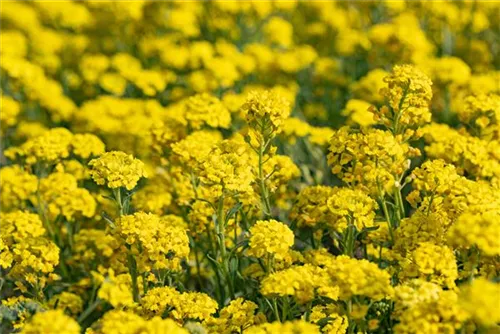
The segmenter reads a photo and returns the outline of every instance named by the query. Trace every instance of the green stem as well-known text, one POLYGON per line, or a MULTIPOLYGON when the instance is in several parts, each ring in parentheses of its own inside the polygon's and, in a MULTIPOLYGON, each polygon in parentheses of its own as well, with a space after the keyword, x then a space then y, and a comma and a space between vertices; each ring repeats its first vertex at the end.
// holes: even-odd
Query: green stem
POLYGON ((444 91, 444 99, 443 122, 445 123, 449 123, 451 118, 450 106, 451 102, 450 92, 448 86, 445 86, 444 91))
POLYGON ((345 233, 344 238, 344 254, 350 256, 348 257, 353 257, 355 243, 356 235, 356 230, 355 226, 350 223, 344 233, 345 233))
MULTIPOLYGON (((199 255, 197 250, 196 247, 193 247, 195 255, 195 257, 197 272, 196 276, 199 286, 200 290, 203 290, 203 285, 201 279, 201 269, 199 255)), ((193 241, 193 245, 195 245, 194 239, 193 241)))
POLYGON ((128 257, 127 255, 129 271, 132 280, 132 284, 133 296, 134 302, 139 302, 140 298, 139 293, 137 278, 137 264, 133 255, 129 252, 128 257))
POLYGON ((313 304, 312 300, 309 302, 308 302, 305 314, 305 318, 309 323, 310 319, 311 312, 312 306, 312 302, 313 304))
POLYGON ((281 320, 279 314, 277 303, 276 297, 275 299, 274 297, 272 301, 273 305, 273 310, 277 321, 281 322, 281 320))
POLYGON ((218 238, 219 242, 220 260, 219 261, 222 267, 223 272, 223 276, 225 277, 228 287, 231 298, 234 299, 235 295, 233 285, 233 283, 231 279, 228 261, 225 240, 225 223, 223 206, 224 196, 221 196, 219 200, 217 214, 217 226, 216 224, 218 238))
POLYGON ((286 321, 288 319, 288 315, 289 303, 288 296, 285 296, 283 299, 282 317, 282 321, 286 321))
MULTIPOLYGON (((406 215, 403 201, 401 193, 401 188, 399 187, 397 187, 395 191, 396 204, 397 204, 401 219, 405 217, 406 215)), ((399 222, 398 223, 399 225, 399 222)))
POLYGON ((224 198, 225 197, 221 196, 218 203, 217 214, 217 223, 216 225, 217 233, 219 241, 219 250, 221 255, 221 259, 225 259, 226 255, 225 236, 224 230, 225 224, 223 214, 224 216, 223 204, 224 198))
POLYGON ((124 212, 124 208, 121 197, 121 188, 116 188, 112 190, 114 195, 115 201, 117 205, 118 209, 118 212, 120 216, 121 216, 127 213, 124 212))
POLYGON ((348 325, 348 333, 350 334, 355 333, 354 331, 355 327, 355 323, 352 320, 351 314, 352 312, 352 300, 350 299, 347 303, 347 309, 348 325))
POLYGON ((101 303, 100 299, 98 299, 91 304, 89 306, 77 319, 78 323, 82 324, 82 322, 90 316, 93 312, 100 304, 101 303))
POLYGON ((386 202, 385 201, 385 200, 381 195, 379 191, 379 200, 381 204, 385 219, 387 220, 388 227, 390 240, 391 245, 395 244, 394 243, 394 232, 392 223, 390 217, 386 202))
POLYGON ((38 178, 37 190, 36 194, 37 198, 37 212, 38 214, 41 218, 44 224, 44 226, 47 230, 48 231, 50 236, 57 245, 57 240, 56 235, 52 226, 52 225, 47 216, 41 200, 40 189, 40 179, 38 178))
POLYGON ((263 140, 260 144, 258 155, 258 172, 259 184, 261 192, 261 199, 264 205, 263 213, 265 218, 271 216, 271 207, 269 199, 269 193, 267 187, 265 183, 265 179, 263 173, 263 159, 266 147, 269 145, 265 144, 263 140))

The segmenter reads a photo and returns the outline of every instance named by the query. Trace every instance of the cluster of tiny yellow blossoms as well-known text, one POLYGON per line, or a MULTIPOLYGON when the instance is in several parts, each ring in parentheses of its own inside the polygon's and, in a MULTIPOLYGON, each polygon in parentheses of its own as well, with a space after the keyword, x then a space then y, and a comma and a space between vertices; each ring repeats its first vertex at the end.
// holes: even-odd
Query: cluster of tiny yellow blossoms
POLYGON ((269 256, 279 259, 283 259, 288 255, 290 248, 294 243, 294 235, 292 230, 288 226, 283 223, 273 220, 266 221, 260 220, 255 223, 249 230, 250 235, 249 242, 249 248, 248 255, 266 260, 269 256))
POLYGON ((181 261, 189 255, 189 240, 186 231, 183 227, 170 224, 168 220, 165 220, 154 214, 141 212, 137 212, 132 215, 125 215, 116 220, 116 226, 113 232, 116 236, 138 259, 139 272, 150 271, 153 269, 162 269, 179 270, 181 261))
POLYGON ((432 96, 431 80, 422 72, 413 66, 409 65, 404 65, 400 66, 395 66, 391 74, 384 78, 387 87, 382 88, 381 92, 389 104, 383 107, 375 114, 375 118, 390 129, 397 134, 406 132, 407 128, 416 127, 423 125, 430 122, 432 115, 430 111, 429 106, 432 96))
POLYGON ((267 90, 262 92, 251 92, 246 102, 242 107, 242 111, 246 118, 248 125, 254 130, 259 133, 271 134, 280 133, 284 120, 290 115, 290 108, 289 103, 286 99, 275 92, 267 90))
POLYGON ((141 178, 147 176, 143 162, 123 152, 115 151, 102 154, 99 158, 90 161, 89 165, 91 169, 90 173, 95 182, 100 185, 105 185, 110 188, 115 188, 124 187, 129 190, 133 189, 141 178))
POLYGON ((1 1, 0 19, 0 333, 61 334, 313 334, 500 333, 500 37, 499 1, 300 1, 296 0, 220 1, 96 1, 64 0, 56 1, 1 1))

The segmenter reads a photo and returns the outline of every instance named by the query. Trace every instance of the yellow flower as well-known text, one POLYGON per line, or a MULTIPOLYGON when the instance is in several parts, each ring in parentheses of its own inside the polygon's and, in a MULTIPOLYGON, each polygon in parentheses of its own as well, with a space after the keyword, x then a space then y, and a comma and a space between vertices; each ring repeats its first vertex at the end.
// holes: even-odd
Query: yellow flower
POLYGON ((469 66, 462 59, 455 57, 448 57, 444 56, 446 57, 437 58, 430 61, 428 65, 430 74, 432 79, 439 85, 448 85, 452 83, 459 84, 459 85, 464 84, 467 82, 471 75, 471 70, 469 66))
POLYGON ((49 301, 49 305, 53 308, 60 309, 69 312, 69 314, 76 315, 80 313, 83 309, 83 302, 80 296, 76 294, 68 292, 63 292, 53 296, 49 301))
POLYGON ((274 16, 267 22, 263 28, 264 33, 268 41, 284 47, 290 47, 293 43, 293 27, 290 22, 287 21, 280 17, 274 16))
POLYGON ((348 127, 343 127, 334 133, 330 140, 330 152, 328 155, 328 162, 332 168, 332 173, 348 184, 353 186, 357 186, 371 194, 377 194, 382 191, 394 189, 395 184, 395 176, 400 175, 408 168, 408 158, 418 155, 419 151, 402 142, 390 132, 377 129, 366 128, 358 131, 348 127))
POLYGON ((27 334, 49 334, 53 333, 68 334, 79 334, 81 330, 80 327, 76 321, 68 316, 66 316, 62 310, 48 310, 50 311, 40 312, 34 315, 25 326, 24 325, 20 333, 27 334))
POLYGON ((390 273, 381 269, 375 264, 364 259, 359 260, 342 255, 337 257, 328 263, 325 268, 330 276, 333 285, 337 285, 340 288, 339 299, 344 300, 348 300, 354 296, 365 296, 375 300, 379 300, 392 297, 393 289, 390 283, 390 273))
POLYGON ((168 187, 163 177, 153 177, 147 185, 134 194, 133 199, 133 203, 135 208, 140 211, 149 212, 157 214, 161 214, 169 207, 172 202, 172 194, 164 189, 168 187))
POLYGON ((109 274, 102 283, 97 293, 98 297, 106 301, 110 304, 115 308, 128 307, 132 306, 134 303, 132 292, 132 280, 130 274, 121 274, 115 276, 113 271, 110 269, 109 274))
POLYGON ((247 100, 241 108, 243 113, 244 113, 249 127, 258 133, 272 136, 278 133, 282 130, 284 120, 287 119, 290 113, 290 106, 288 101, 276 92, 270 91, 254 91, 249 93, 247 100))
POLYGON ((101 87, 105 90, 114 94, 114 95, 121 96, 125 91, 127 84, 127 80, 119 74, 115 73, 104 73, 99 79, 99 83, 101 87))
POLYGON ((92 156, 99 156, 105 152, 105 146, 103 142, 96 136, 91 134, 75 134, 72 139, 71 143, 72 149, 72 153, 79 157, 86 159, 92 156))
POLYGON ((30 237, 36 237, 43 236, 46 232, 43 224, 38 215, 24 211, 15 211, 10 213, 4 213, 0 214, 2 226, 2 238, 7 244, 11 245, 14 243, 20 243, 24 240, 30 237))
POLYGON ((448 233, 448 239, 450 244, 462 248, 469 249, 474 246, 478 248, 480 251, 489 256, 500 255, 500 238, 497 237, 500 235, 500 225, 497 223, 500 216, 498 212, 490 211, 492 212, 486 212, 474 214, 470 213, 465 213, 459 217, 458 221, 451 227, 448 233))
POLYGON ((421 332, 430 333, 456 332, 467 318, 467 314, 460 308, 456 292, 449 290, 444 290, 436 284, 419 280, 413 280, 404 285, 400 285, 395 288, 395 309, 393 315, 400 322, 393 327, 397 333, 417 333, 421 332))
POLYGON ((123 152, 115 151, 105 153, 98 158, 90 161, 89 165, 91 168, 90 173, 95 182, 100 185, 105 185, 109 188, 113 188, 124 187, 129 190, 134 188, 142 177, 147 177, 145 169, 144 163, 130 155, 123 152))
POLYGON ((178 323, 171 319, 164 319, 157 317, 147 320, 136 314, 131 311, 117 310, 112 310, 107 312, 86 331, 92 334, 104 334, 111 333, 122 334, 145 333, 155 333, 188 334, 188 330, 181 327, 178 323))
POLYGON ((327 273, 324 269, 308 264, 301 266, 293 266, 284 270, 272 273, 263 279, 261 285, 261 293, 265 296, 271 297, 276 296, 284 297, 287 296, 293 296, 301 305, 311 301, 318 295, 334 300, 338 298, 339 290, 337 286, 333 286, 327 273))
POLYGON ((185 117, 191 127, 196 130, 200 129, 205 125, 214 128, 229 128, 231 121, 231 117, 229 112, 222 102, 217 98, 208 94, 204 93, 188 98, 185 103, 185 117))
POLYGON ((172 152, 175 153, 175 159, 177 159, 186 166, 194 169, 198 164, 209 155, 214 145, 221 141, 222 137, 221 133, 217 131, 202 130, 200 131, 195 131, 185 138, 173 144, 172 145, 172 152))
POLYGON ((342 115, 348 117, 346 124, 351 125, 357 125, 361 127, 367 127, 376 124, 373 113, 370 108, 372 105, 366 101, 355 99, 348 100, 344 109, 342 112, 342 115))
POLYGON ((331 334, 342 334, 346 333, 348 326, 348 320, 347 316, 338 314, 338 308, 333 304, 328 304, 324 306, 320 305, 314 306, 311 311, 310 320, 314 323, 323 322, 323 319, 327 319, 326 325, 322 329, 322 333, 331 334))
POLYGON ((498 297, 500 294, 500 284, 489 281, 483 278, 477 278, 470 283, 460 286, 459 303, 462 308, 470 315, 477 325, 489 327, 495 327, 500 321, 500 314, 498 311, 498 297))
POLYGON ((18 165, 14 165, 10 166, 7 166, 0 169, 0 178, 2 181, 0 196, 0 203, 3 211, 7 211, 18 208, 21 209, 25 207, 25 201, 29 199, 37 190, 37 177, 31 174, 18 165))
POLYGON ((334 194, 335 190, 334 188, 325 186, 310 186, 301 190, 299 194, 297 195, 295 204, 294 204, 290 213, 290 218, 297 221, 298 226, 315 226, 319 224, 324 224, 330 220, 329 214, 330 210, 327 205, 328 199, 334 194))
POLYGON ((295 320, 282 323, 281 322, 265 323, 248 328, 245 332, 247 334, 264 334, 283 333, 306 334, 319 334, 320 330, 318 326, 305 321, 306 320, 295 320))
POLYGON ((327 206, 330 211, 329 220, 325 223, 336 230, 341 232, 351 225, 355 226, 358 231, 361 231, 365 228, 374 226, 375 210, 378 206, 374 200, 360 190, 355 190, 347 188, 334 188, 333 192, 327 200, 327 206))
POLYGON ((170 287, 162 287, 158 288, 154 288, 148 291, 141 301, 141 308, 143 313, 149 316, 157 315, 161 315, 167 310, 169 310, 168 316, 177 320, 193 319, 206 320, 211 318, 211 315, 215 313, 218 307, 217 303, 207 295, 203 293, 193 292, 187 292, 181 293, 170 287))
POLYGON ((294 243, 294 235, 292 230, 286 225, 275 220, 259 220, 250 229, 250 238, 248 255, 260 258, 267 259, 268 256, 272 256, 279 260, 283 259, 288 253, 290 248, 294 243))
POLYGON ((231 302, 221 310, 218 318, 209 319, 206 323, 209 327, 211 332, 230 333, 246 331, 245 330, 249 327, 259 322, 259 315, 255 315, 255 313, 258 308, 257 304, 251 301, 245 300, 240 297, 231 301, 231 302))
POLYGON ((13 265, 8 274, 8 276, 18 280, 23 279, 32 285, 37 284, 41 286, 45 286, 46 280, 54 270, 59 261, 59 248, 51 241, 44 237, 38 237, 24 238, 21 242, 15 243, 12 246, 6 247, 2 237, 0 248, 0 263, 2 267, 6 269, 13 265))
MULTIPOLYGON (((408 65, 403 65, 399 66, 394 66, 392 73, 383 80, 389 85, 381 90, 382 95, 388 100, 388 107, 383 107, 376 112, 376 119, 397 134, 402 134, 406 132, 407 128, 415 128, 423 125, 431 121, 431 113, 429 108, 429 104, 432 98, 432 82, 425 74, 415 67, 408 65)), ((411 132, 406 133, 411 134, 411 132)))
POLYGON ((196 170, 202 185, 207 187, 211 198, 217 199, 222 195, 228 194, 231 196, 238 194, 249 194, 253 192, 254 175, 252 170, 253 160, 249 147, 244 141, 236 140, 224 140, 214 146, 210 152, 201 161, 196 170))
POLYGON ((68 157, 70 153, 70 145, 74 135, 68 130, 64 128, 54 128, 34 138, 27 141, 19 147, 9 148, 5 153, 6 156, 12 159, 20 158, 25 159, 28 164, 34 164, 37 162, 45 162, 51 164, 53 164, 60 160, 68 157))
POLYGON ((120 240, 128 245, 136 255, 138 259, 140 272, 149 271, 152 269, 161 269, 180 270, 180 261, 186 258, 189 254, 189 240, 184 227, 171 224, 167 224, 167 220, 162 221, 159 216, 142 212, 138 212, 132 215, 121 216, 116 222, 115 234, 120 240))
POLYGON ((125 255, 118 252, 119 242, 111 235, 107 234, 104 230, 90 229, 82 229, 74 235, 73 248, 73 254, 72 261, 83 265, 87 270, 91 270, 93 264, 100 264, 108 268, 110 262, 114 259, 125 255))
POLYGON ((369 72, 363 77, 356 82, 351 85, 351 89, 353 94, 356 99, 360 99, 372 104, 379 105, 384 101, 384 97, 379 94, 380 90, 387 86, 384 79, 389 73, 382 69, 374 69, 369 72))
POLYGON ((403 270, 400 274, 400 279, 419 278, 432 282, 451 289, 455 287, 455 282, 458 278, 458 270, 456 260, 452 250, 446 246, 441 246, 426 242, 421 242, 414 251, 407 255, 407 258, 399 262, 403 270))
POLYGON ((40 180, 39 193, 40 196, 32 200, 36 203, 40 200, 38 205, 42 205, 47 208, 47 213, 50 219, 55 219, 60 215, 70 221, 74 221, 76 218, 85 217, 91 218, 94 214, 96 209, 96 203, 94 198, 86 188, 77 188, 77 180, 73 175, 57 172, 51 174, 47 177, 40 180))
POLYGON ((461 122, 469 125, 472 129, 471 133, 482 138, 487 140, 496 139, 496 140, 500 139, 500 95, 496 94, 481 94, 477 95, 468 96, 463 102, 462 106, 456 111, 461 122))
POLYGON ((20 106, 19 102, 8 96, 3 95, 0 99, 0 104, 2 108, 2 112, 0 115, 0 117, 2 132, 8 127, 13 126, 17 124, 17 117, 21 110, 21 106, 20 106))

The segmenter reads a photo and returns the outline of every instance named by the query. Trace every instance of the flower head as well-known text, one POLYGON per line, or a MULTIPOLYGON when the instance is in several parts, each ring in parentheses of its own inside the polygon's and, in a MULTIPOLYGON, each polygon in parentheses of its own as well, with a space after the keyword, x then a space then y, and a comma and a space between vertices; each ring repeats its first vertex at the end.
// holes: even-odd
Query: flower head
POLYGON ((90 161, 89 165, 91 168, 90 173, 95 182, 100 185, 105 185, 110 188, 124 187, 129 190, 134 188, 142 177, 147 177, 147 172, 146 174, 144 163, 130 155, 119 151, 106 152, 98 158, 90 161))
POLYGON ((283 259, 288 253, 290 248, 294 243, 294 235, 288 226, 275 220, 259 220, 250 229, 250 248, 248 252, 249 255, 259 258, 265 258, 270 255, 274 256, 277 259, 283 259))

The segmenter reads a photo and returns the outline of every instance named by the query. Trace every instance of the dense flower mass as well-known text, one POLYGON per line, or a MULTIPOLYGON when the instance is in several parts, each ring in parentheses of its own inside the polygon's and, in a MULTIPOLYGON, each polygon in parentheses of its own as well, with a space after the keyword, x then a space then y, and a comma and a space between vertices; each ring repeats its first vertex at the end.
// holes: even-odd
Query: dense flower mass
POLYGON ((104 154, 98 158, 90 161, 91 173, 92 177, 97 184, 104 185, 110 188, 115 188, 124 187, 129 190, 133 189, 141 178, 147 176, 144 165, 142 162, 123 152, 112 151, 104 154))
POLYGON ((295 0, 223 1, 93 1, 63 0, 59 1, 2 1, 0 12, 0 333, 42 334, 275 334, 393 334, 500 333, 500 86, 499 1, 299 1, 295 0))

